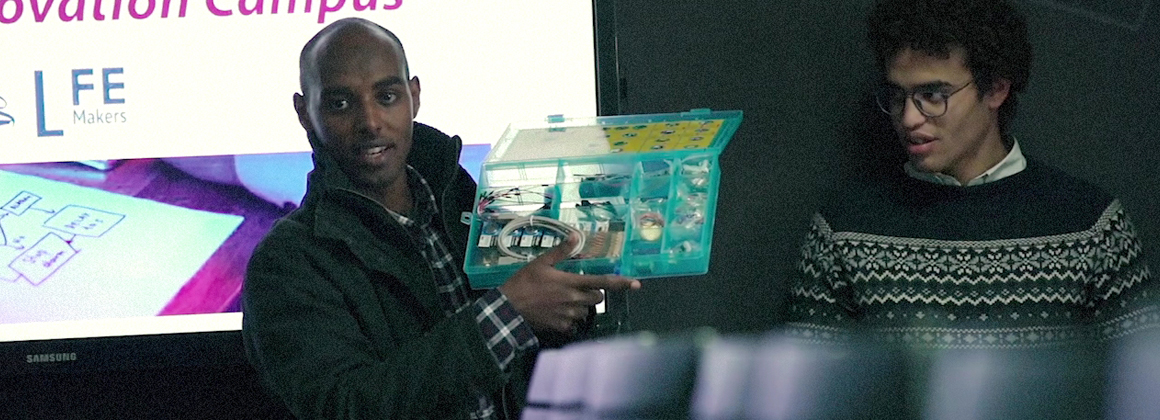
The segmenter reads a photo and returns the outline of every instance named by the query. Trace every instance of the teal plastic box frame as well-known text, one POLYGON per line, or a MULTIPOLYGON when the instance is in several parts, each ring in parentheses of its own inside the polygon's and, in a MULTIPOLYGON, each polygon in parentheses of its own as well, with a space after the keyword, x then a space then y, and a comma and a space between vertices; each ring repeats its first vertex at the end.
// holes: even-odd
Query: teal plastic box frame
POLYGON ((566 119, 556 116, 537 123, 512 123, 482 163, 464 268, 473 288, 492 288, 500 285, 528 261, 561 242, 565 231, 556 227, 563 225, 582 232, 583 243, 571 258, 556 265, 561 270, 590 274, 618 273, 635 279, 705 274, 708 270, 720 174, 718 157, 742 121, 742 111, 693 110, 685 113, 636 115, 566 119))

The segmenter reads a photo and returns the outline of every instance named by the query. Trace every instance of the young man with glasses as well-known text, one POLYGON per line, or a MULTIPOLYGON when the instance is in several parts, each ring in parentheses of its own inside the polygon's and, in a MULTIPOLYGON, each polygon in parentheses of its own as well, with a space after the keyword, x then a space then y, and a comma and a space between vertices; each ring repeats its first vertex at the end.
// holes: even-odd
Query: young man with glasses
POLYGON ((816 214, 801 253, 798 276, 792 284, 789 331, 807 338, 843 337, 856 329, 872 339, 929 348, 1034 347, 1105 341, 1160 324, 1156 284, 1146 266, 1134 229, 1119 201, 1101 189, 1024 155, 1010 128, 1019 94, 1027 84, 1032 55, 1024 19, 1008 2, 993 0, 880 0, 868 17, 869 38, 884 79, 875 97, 880 108, 890 120, 908 161, 887 181, 851 188, 816 214))

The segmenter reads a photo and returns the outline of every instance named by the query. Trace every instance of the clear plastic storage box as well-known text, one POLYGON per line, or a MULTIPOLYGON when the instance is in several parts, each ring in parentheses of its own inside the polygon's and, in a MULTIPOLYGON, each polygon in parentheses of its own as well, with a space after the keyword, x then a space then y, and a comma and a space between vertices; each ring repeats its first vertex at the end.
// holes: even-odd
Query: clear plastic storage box
POLYGON ((464 269, 473 288, 498 287, 525 263, 562 242, 568 232, 577 232, 582 239, 570 258, 556 266, 562 270, 591 274, 617 273, 634 278, 645 278, 705 274, 708 270, 720 172, 717 159, 741 122, 742 111, 695 110, 683 113, 617 116, 568 119, 550 116, 545 122, 512 123, 482 164, 464 269))

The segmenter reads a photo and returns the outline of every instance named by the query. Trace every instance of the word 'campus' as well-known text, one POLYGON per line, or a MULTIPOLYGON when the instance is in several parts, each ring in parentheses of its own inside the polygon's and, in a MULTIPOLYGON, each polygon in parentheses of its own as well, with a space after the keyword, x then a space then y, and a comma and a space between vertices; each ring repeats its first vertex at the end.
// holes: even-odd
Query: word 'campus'
MULTIPOLYGON (((83 21, 87 18, 98 21, 121 20, 123 13, 134 19, 147 19, 156 16, 168 18, 175 13, 176 17, 183 18, 187 15, 189 0, 92 0, 87 8, 85 0, 0 0, 0 24, 11 24, 30 17, 38 24, 54 17, 62 22, 83 21)), ((234 15, 235 11, 241 15, 312 13, 314 0, 268 0, 204 0, 206 8, 212 15, 221 17, 234 15), (299 11, 298 5, 304 6, 299 11)), ((355 11, 394 10, 402 6, 402 0, 319 0, 317 23, 324 23, 326 14, 349 8, 355 11)))

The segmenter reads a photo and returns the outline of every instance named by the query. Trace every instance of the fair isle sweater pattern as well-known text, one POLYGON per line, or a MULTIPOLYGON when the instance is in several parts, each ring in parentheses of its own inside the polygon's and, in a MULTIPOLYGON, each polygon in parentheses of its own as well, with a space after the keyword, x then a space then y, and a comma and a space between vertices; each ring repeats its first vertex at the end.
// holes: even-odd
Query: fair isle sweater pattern
POLYGON ((1088 230, 1027 238, 964 241, 890 236, 858 232, 835 232, 822 214, 815 214, 798 267, 800 278, 791 288, 791 318, 787 333, 809 341, 832 342, 849 340, 854 330, 873 340, 926 348, 1028 348, 1108 340, 1160 324, 1160 311, 1155 302, 1158 297, 1133 227, 1119 200, 1113 200, 1088 230))

